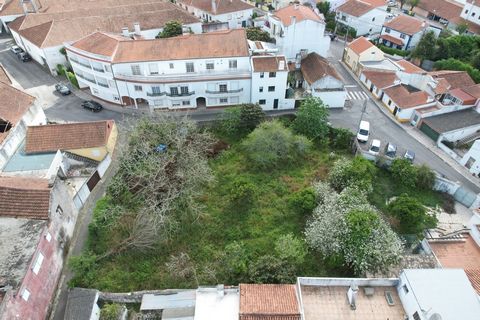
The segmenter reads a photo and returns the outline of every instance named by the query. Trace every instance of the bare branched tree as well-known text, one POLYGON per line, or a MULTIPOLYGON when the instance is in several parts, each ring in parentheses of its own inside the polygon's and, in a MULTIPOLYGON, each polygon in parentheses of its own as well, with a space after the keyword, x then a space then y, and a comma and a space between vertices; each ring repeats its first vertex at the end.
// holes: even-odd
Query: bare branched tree
POLYGON ((189 255, 184 252, 182 252, 177 255, 171 255, 168 262, 166 264, 167 269, 169 273, 173 276, 178 277, 182 279, 188 279, 191 277, 193 277, 198 288, 199 283, 195 266, 189 255))

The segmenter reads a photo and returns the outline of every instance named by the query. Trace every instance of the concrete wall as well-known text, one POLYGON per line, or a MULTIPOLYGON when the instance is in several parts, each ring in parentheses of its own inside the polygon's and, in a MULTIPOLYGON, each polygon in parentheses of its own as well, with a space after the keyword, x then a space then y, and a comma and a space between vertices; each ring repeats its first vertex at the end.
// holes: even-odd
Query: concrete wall
POLYGON ((473 144, 472 146, 466 154, 461 158, 459 162, 464 166, 466 165, 469 160, 469 159, 473 159, 473 163, 471 163, 471 167, 469 169, 470 172, 474 174, 480 174, 480 140, 476 140, 473 144))
MULTIPOLYGON (((278 105, 277 109, 286 109, 293 108, 292 104, 287 102, 285 98, 286 94, 288 71, 277 71, 275 77, 270 77, 268 72, 253 72, 252 75, 251 103, 257 103, 261 106, 263 110, 274 110, 274 100, 278 98, 278 105), (272 93, 268 90, 272 86, 276 89, 272 93), (265 100, 265 104, 260 104, 261 100, 265 100), (264 77, 261 77, 262 73, 264 77), (261 88, 263 92, 260 92, 261 88)), ((293 100, 292 98, 287 100, 293 100)))
POLYGON ((382 6, 369 11, 363 15, 358 17, 347 14, 337 10, 337 22, 353 28, 357 31, 357 36, 372 34, 376 34, 380 33, 383 25, 388 14, 386 11, 387 6, 382 6))
POLYGON ((188 5, 184 4, 178 3, 179 6, 200 19, 210 22, 217 21, 223 22, 227 22, 230 29, 242 28, 242 23, 249 25, 251 17, 253 13, 253 8, 239 11, 230 13, 222 14, 215 15, 210 13, 188 5))
POLYGON ((312 90, 312 96, 320 98, 329 108, 342 108, 344 107, 347 94, 345 90, 338 90, 318 91, 314 90, 313 92, 312 90))
POLYGON ((444 140, 452 142, 455 142, 476 132, 480 130, 480 123, 475 125, 474 125, 464 128, 447 132, 440 135, 439 139, 440 141, 444 140))

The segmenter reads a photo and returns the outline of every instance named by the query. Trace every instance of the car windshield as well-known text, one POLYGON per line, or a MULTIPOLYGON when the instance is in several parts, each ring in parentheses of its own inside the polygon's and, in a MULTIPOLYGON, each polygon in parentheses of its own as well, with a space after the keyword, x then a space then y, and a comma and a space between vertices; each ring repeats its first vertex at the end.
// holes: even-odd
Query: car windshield
POLYGON ((371 146, 370 150, 374 152, 378 152, 379 151, 379 147, 375 146, 371 146))
POLYGON ((360 129, 359 132, 361 135, 366 135, 364 136, 368 135, 368 130, 362 129, 360 129))

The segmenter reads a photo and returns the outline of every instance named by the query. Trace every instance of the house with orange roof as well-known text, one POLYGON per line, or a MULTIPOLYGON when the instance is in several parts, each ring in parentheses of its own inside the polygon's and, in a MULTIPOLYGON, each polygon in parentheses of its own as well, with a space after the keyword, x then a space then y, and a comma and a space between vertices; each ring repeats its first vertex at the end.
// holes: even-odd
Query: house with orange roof
POLYGON ((275 11, 267 16, 264 28, 275 41, 280 53, 284 54, 289 61, 298 61, 304 56, 311 52, 315 52, 326 58, 330 45, 330 37, 324 35, 326 24, 323 16, 318 10, 303 5, 293 4, 275 11))
POLYGON ((368 35, 380 33, 383 24, 386 18, 389 14, 387 11, 387 0, 349 0, 336 9, 336 21, 346 27, 350 27, 356 30, 357 35, 368 35))
POLYGON ((381 43, 386 46, 402 50, 411 50, 415 48, 424 34, 431 31, 437 36, 441 33, 441 29, 430 25, 424 21, 418 19, 407 15, 400 15, 384 23, 381 30, 380 39, 381 43))
POLYGON ((343 60, 347 65, 356 75, 360 75, 362 71, 361 62, 377 62, 385 60, 384 54, 381 50, 368 40, 364 37, 359 37, 348 44, 346 48, 343 56, 343 60))

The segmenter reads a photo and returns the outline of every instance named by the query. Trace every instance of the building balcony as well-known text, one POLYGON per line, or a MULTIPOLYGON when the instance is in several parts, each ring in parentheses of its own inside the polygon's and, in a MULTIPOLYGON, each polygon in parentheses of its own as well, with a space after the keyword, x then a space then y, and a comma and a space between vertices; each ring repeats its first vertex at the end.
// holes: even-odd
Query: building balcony
POLYGON ((203 72, 199 72, 176 74, 164 74, 147 76, 126 74, 115 72, 115 79, 125 81, 131 82, 146 83, 166 83, 189 82, 193 80, 200 80, 204 81, 215 80, 224 80, 242 78, 251 78, 251 74, 250 70, 232 69, 234 70, 229 70, 214 72, 215 71, 203 72))
POLYGON ((208 94, 227 94, 238 93, 243 92, 243 88, 239 88, 241 89, 229 90, 220 90, 216 91, 206 90, 205 92, 208 94))
POLYGON ((166 95, 166 92, 147 92, 146 95, 152 97, 156 97, 166 95))
POLYGON ((97 84, 100 86, 107 88, 109 88, 109 85, 107 84, 98 82, 97 84))
POLYGON ((103 73, 104 73, 104 70, 102 69, 97 68, 93 67, 92 68, 92 69, 98 72, 103 73))
POLYGON ((90 65, 85 63, 83 63, 73 58, 70 58, 70 62, 74 62, 74 63, 89 69, 92 69, 90 65))
POLYGON ((187 92, 175 94, 174 94, 166 92, 147 92, 146 95, 150 97, 166 96, 169 97, 179 97, 190 96, 195 94, 195 91, 191 91, 187 92))
POLYGON ((82 79, 90 82, 96 84, 96 81, 93 79, 88 78, 80 74, 76 74, 76 76, 82 79))

